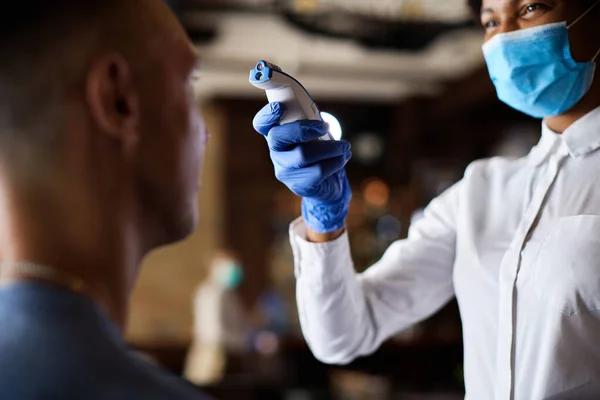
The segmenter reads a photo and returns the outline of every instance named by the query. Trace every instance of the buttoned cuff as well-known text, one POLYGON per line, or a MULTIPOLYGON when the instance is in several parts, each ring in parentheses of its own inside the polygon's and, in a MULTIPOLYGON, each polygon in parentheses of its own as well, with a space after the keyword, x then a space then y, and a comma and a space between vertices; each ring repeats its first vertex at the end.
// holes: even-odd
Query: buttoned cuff
POLYGON ((307 241, 307 227, 303 218, 299 218, 290 224, 290 240, 294 256, 295 274, 297 279, 302 279, 304 282, 321 286, 328 286, 333 284, 337 284, 349 278, 353 278, 355 273, 351 256, 349 240, 347 232, 345 232, 338 238, 332 241, 324 243, 312 243, 307 241))

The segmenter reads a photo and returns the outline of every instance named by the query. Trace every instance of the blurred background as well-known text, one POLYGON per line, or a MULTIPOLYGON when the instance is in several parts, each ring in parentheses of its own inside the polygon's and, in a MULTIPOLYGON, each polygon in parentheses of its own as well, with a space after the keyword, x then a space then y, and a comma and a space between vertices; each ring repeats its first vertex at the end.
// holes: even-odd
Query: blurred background
POLYGON ((539 137, 539 124, 500 104, 489 80, 481 52, 482 33, 463 0, 182 0, 171 2, 202 55, 202 71, 198 86, 199 99, 211 135, 200 199, 201 221, 198 231, 186 242, 154 252, 146 261, 133 300, 128 331, 128 342, 151 360, 194 381, 198 386, 222 399, 274 399, 297 400, 320 399, 459 399, 463 397, 461 325, 454 301, 432 318, 392 338, 377 353, 342 368, 323 365, 313 358, 299 331, 294 294, 293 261, 287 233, 289 223, 300 214, 300 200, 275 180, 265 141, 252 130, 252 117, 266 102, 265 94, 248 83, 249 70, 262 58, 277 64, 304 84, 321 108, 339 122, 342 137, 352 143, 354 156, 347 169, 354 193, 348 224, 357 271, 362 271, 378 259, 393 241, 402 239, 427 202, 461 178, 466 165, 475 159, 500 155, 516 158, 526 154, 539 137))

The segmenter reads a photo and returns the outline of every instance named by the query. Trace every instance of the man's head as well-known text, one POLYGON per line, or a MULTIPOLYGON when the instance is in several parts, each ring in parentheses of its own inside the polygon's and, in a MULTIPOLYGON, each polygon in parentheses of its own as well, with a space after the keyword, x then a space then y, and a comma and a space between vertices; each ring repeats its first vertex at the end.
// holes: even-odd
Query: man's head
MULTIPOLYGON (((497 34, 533 27, 550 23, 566 21, 570 23, 574 21, 592 6, 598 0, 542 0, 534 2, 530 1, 508 0, 468 0, 469 7, 480 21, 486 32, 485 40, 487 41, 497 34)), ((600 46, 600 6, 596 6, 588 15, 569 31, 569 35, 574 57, 577 61, 590 61, 600 46)))
POLYGON ((101 218, 121 219, 123 224, 134 224, 146 249, 182 239, 191 232, 197 219, 197 193, 206 137, 203 122, 196 105, 191 83, 197 67, 197 55, 182 27, 162 0, 33 0, 14 4, 0 15, 0 173, 4 184, 12 187, 23 186, 44 188, 35 193, 55 202, 80 200, 95 205, 86 212, 107 213, 106 206, 111 204, 115 211, 101 218))

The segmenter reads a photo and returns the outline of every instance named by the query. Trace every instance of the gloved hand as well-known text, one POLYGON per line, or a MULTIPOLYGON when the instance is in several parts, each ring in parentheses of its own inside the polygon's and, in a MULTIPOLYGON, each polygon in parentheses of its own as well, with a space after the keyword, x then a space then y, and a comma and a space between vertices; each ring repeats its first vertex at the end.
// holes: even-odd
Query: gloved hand
POLYGON ((321 121, 302 120, 279 126, 278 123, 284 112, 284 106, 279 103, 270 103, 257 114, 253 123, 255 129, 266 138, 274 166, 277 179, 286 185, 295 194, 302 197, 302 213, 308 227, 316 232, 323 233, 333 232, 344 227, 352 194, 344 168, 351 157, 350 144, 345 141, 312 141, 328 134, 328 125, 321 121))

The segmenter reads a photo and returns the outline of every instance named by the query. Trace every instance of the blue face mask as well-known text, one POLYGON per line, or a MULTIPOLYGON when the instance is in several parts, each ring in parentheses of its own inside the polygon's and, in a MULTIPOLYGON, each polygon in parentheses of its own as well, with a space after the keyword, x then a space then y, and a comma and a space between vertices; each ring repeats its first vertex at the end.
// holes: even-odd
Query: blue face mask
POLYGON ((572 58, 568 35, 568 30, 590 12, 600 1, 597 2, 568 27, 565 21, 512 32, 498 34, 483 45, 483 52, 491 78, 496 88, 499 99, 510 106, 535 118, 542 118, 561 114, 569 110, 580 101, 589 90, 593 82, 596 58, 600 55, 600 48, 591 62, 577 62, 572 58))
POLYGON ((215 276, 216 282, 223 287, 229 289, 233 289, 237 287, 242 283, 243 279, 243 268, 236 262, 232 260, 224 260, 220 261, 214 272, 215 276))

